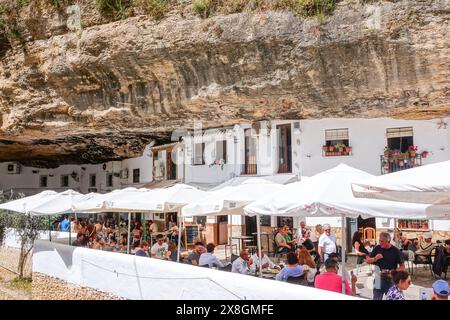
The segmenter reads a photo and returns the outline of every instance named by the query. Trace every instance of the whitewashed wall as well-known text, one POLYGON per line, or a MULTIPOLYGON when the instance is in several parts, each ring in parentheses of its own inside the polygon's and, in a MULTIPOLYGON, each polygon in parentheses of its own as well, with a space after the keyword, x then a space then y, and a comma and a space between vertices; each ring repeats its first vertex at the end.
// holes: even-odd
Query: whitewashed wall
POLYGON ((29 195, 37 193, 43 190, 53 190, 60 192, 68 189, 72 189, 82 193, 88 193, 90 186, 90 174, 96 174, 96 184, 97 192, 101 193, 129 186, 137 186, 152 181, 152 163, 149 149, 147 145, 141 157, 127 159, 122 161, 106 162, 107 168, 103 169, 104 164, 63 165, 53 169, 46 169, 21 166, 21 174, 8 174, 7 169, 8 163, 0 163, 0 190, 6 190, 13 189, 17 192, 21 192, 29 195), (113 172, 109 169, 113 169, 116 174, 121 170, 128 169, 129 173, 128 179, 122 179, 113 175, 113 187, 107 187, 107 172, 113 172), (133 184, 133 169, 140 168, 140 184, 133 184), (47 188, 40 188, 40 176, 45 175, 48 177, 48 184, 47 188), (69 175, 69 187, 61 187, 61 175, 69 175), (76 180, 70 176, 72 172, 76 172, 78 176, 76 180))
MULTIPOLYGON (((348 165, 375 175, 380 175, 380 158, 387 144, 386 129, 391 128, 412 126, 414 134, 414 144, 419 147, 419 151, 424 150, 431 152, 427 158, 423 160, 423 164, 438 162, 450 159, 450 148, 449 131, 450 125, 445 129, 438 129, 437 122, 440 120, 425 120, 421 121, 405 120, 396 120, 384 118, 385 119, 335 119, 301 120, 301 143, 300 147, 302 175, 310 176, 331 168, 343 162, 348 165), (352 149, 352 155, 327 157, 322 156, 322 147, 325 143, 325 129, 349 128, 349 142, 352 149)), ((450 117, 445 120, 450 123, 450 117)))
POLYGON ((218 299, 243 300, 270 300, 287 299, 310 300, 328 300, 357 299, 352 297, 318 289, 238 274, 204 268, 173 262, 83 248, 71 248, 54 245, 54 249, 42 240, 36 243, 36 249, 33 255, 33 272, 38 272, 64 280, 71 283, 96 289, 130 299, 162 300, 166 299, 185 300, 214 300, 218 299))

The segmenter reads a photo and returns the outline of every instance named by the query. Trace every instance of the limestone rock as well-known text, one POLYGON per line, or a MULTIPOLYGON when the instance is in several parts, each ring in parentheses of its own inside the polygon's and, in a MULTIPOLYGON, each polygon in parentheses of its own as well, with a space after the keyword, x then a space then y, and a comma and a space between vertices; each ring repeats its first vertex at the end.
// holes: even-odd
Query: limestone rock
POLYGON ((414 0, 370 2, 341 1, 334 13, 321 23, 315 18, 303 18, 286 11, 261 11, 215 16, 205 19, 193 14, 172 13, 159 22, 142 15, 106 24, 91 6, 81 6, 81 15, 88 23, 79 31, 69 31, 65 25, 67 13, 49 11, 21 13, 22 42, 0 35, 0 161, 18 160, 34 164, 93 163, 139 155, 143 146, 153 140, 168 141, 172 130, 181 127, 191 128, 195 120, 202 121, 204 128, 265 119, 293 119, 335 117, 388 117, 412 119, 427 119, 450 115, 450 67, 449 24, 450 2, 446 0, 414 0))

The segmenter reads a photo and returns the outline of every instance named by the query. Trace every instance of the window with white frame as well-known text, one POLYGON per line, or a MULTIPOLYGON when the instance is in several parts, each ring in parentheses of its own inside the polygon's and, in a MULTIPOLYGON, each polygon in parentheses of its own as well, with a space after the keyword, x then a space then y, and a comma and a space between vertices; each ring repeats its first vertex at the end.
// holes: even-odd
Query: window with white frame
POLYGON ((194 159, 193 164, 196 165, 203 165, 205 164, 204 153, 205 147, 205 143, 195 143, 194 146, 194 159))
POLYGON ((340 129, 329 129, 325 130, 325 135, 326 145, 327 147, 331 146, 340 145, 344 145, 349 148, 349 133, 348 128, 342 128, 340 129))
POLYGON ((398 150, 403 153, 408 151, 409 146, 413 145, 413 127, 400 127, 398 128, 389 128, 386 130, 387 144, 389 150, 398 150))
POLYGON ((220 141, 216 141, 215 156, 215 160, 219 160, 223 159, 225 164, 227 161, 227 140, 218 140, 220 141))

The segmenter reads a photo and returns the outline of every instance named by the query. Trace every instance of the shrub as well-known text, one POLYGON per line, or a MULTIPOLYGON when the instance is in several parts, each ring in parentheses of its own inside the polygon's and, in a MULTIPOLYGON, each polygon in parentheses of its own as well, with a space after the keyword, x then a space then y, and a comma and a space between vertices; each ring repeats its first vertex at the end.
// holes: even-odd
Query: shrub
POLYGON ((31 0, 17 0, 17 5, 21 7, 22 7, 26 6, 30 4, 31 0))
POLYGON ((204 14, 208 9, 211 3, 211 1, 209 0, 195 0, 193 3, 193 7, 194 9, 197 13, 204 14))
POLYGON ((335 9, 335 5, 339 0, 278 0, 276 4, 276 9, 288 9, 299 15, 307 17, 315 16, 319 18, 319 19, 323 19, 325 15, 332 13, 335 9))
POLYGON ((148 12, 154 19, 159 20, 163 18, 165 13, 167 9, 168 0, 146 0, 146 7, 148 12))
POLYGON ((115 16, 115 18, 124 18, 126 15, 126 10, 129 6, 129 1, 127 0, 96 0, 96 4, 98 9, 102 14, 111 15, 115 16))

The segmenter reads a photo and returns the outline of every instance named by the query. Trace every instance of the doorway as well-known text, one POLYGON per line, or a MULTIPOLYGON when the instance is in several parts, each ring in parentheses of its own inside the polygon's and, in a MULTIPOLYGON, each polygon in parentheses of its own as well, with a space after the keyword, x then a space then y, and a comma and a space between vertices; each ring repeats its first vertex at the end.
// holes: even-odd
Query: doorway
POLYGON ((291 153, 292 149, 291 140, 291 124, 286 124, 277 126, 278 138, 278 173, 288 173, 292 172, 292 157, 291 153))
POLYGON ((226 215, 221 215, 217 217, 217 243, 218 245, 227 244, 228 242, 228 216, 226 215))
POLYGON ((251 129, 245 129, 244 132, 245 140, 244 145, 245 143, 245 148, 244 167, 242 171, 242 174, 257 174, 257 160, 256 156, 257 152, 256 153, 257 148, 256 147, 257 143, 256 142, 256 138, 252 137, 251 134, 251 129))
POLYGON ((256 217, 256 216, 251 217, 247 216, 245 216, 245 231, 247 236, 252 236, 254 235, 252 234, 257 232, 256 217))

